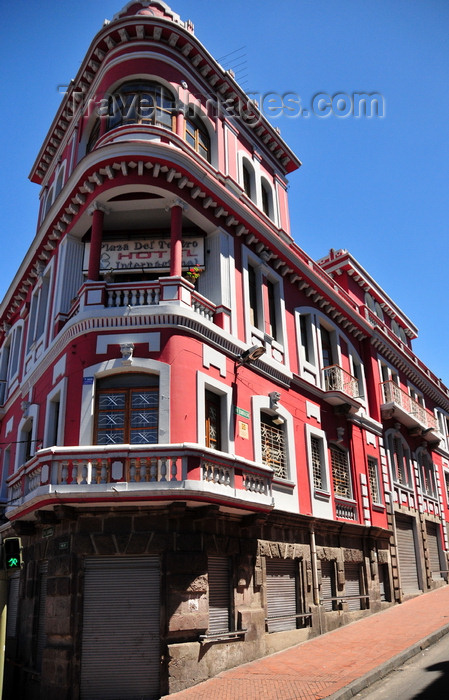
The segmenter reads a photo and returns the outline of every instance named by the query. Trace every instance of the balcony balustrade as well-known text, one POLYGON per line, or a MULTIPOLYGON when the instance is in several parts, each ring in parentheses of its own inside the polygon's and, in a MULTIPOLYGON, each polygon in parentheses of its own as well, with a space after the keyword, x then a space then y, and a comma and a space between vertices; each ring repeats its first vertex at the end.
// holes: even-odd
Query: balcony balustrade
MULTIPOLYGON (((96 307, 113 311, 124 310, 128 313, 138 311, 140 307, 153 307, 173 302, 192 309, 197 314, 210 322, 220 322, 216 316, 217 306, 196 291, 191 283, 183 278, 162 277, 155 281, 143 281, 116 283, 109 283, 105 281, 93 282, 86 282, 81 289, 77 298, 73 302, 66 319, 71 319, 86 311, 93 311, 96 307)), ((220 306, 220 316, 227 312, 224 308, 220 306)))
POLYGON ((348 501, 344 499, 339 499, 336 495, 335 497, 336 517, 340 519, 350 520, 356 522, 358 519, 357 504, 348 501))
POLYGON ((155 497, 169 500, 182 492, 182 498, 193 500, 199 497, 203 502, 207 495, 224 498, 227 504, 241 507, 272 508, 272 470, 262 465, 229 457, 225 454, 192 444, 146 446, 134 445, 56 447, 39 450, 33 457, 8 479, 9 497, 8 516, 27 507, 42 508, 47 504, 68 502, 78 504, 111 498, 124 501, 134 498, 151 500, 155 497))
POLYGON ((348 372, 338 365, 332 365, 323 369, 325 387, 326 391, 340 391, 355 399, 359 397, 359 387, 358 380, 348 372))
POLYGON ((358 379, 338 365, 332 365, 327 367, 323 368, 323 385, 326 392, 325 400, 332 405, 340 405, 345 404, 349 405, 351 412, 357 411, 360 406, 360 393, 358 379))
POLYGON ((431 440, 438 439, 438 427, 436 419, 434 415, 402 389, 393 381, 390 380, 380 384, 381 398, 381 409, 384 417, 395 417, 401 423, 409 429, 420 428, 423 432, 423 437, 431 440))

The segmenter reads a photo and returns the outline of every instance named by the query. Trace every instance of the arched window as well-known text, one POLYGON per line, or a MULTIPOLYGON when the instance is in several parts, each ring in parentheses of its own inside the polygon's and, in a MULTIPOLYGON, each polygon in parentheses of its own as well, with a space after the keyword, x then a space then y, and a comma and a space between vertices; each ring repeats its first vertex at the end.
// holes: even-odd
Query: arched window
POLYGON ((186 117, 185 122, 185 140, 197 153, 210 162, 211 158, 210 145, 210 138, 206 128, 199 118, 192 118, 186 117))
POLYGON ((252 180, 250 171, 248 165, 242 164, 242 178, 243 182, 242 182, 245 193, 249 198, 252 198, 252 180))
POLYGON ((411 486, 412 484, 411 478, 410 451, 409 447, 400 434, 395 431, 393 431, 388 434, 387 439, 392 472, 394 481, 399 484, 405 486, 411 486))
POLYGON ((120 86, 109 96, 108 119, 108 130, 127 124, 147 124, 161 126, 173 131, 175 124, 175 101, 171 92, 163 86, 157 83, 148 81, 134 81, 120 86))
POLYGON ((273 205, 273 197, 271 188, 266 180, 263 177, 261 180, 261 196, 262 210, 270 219, 274 220, 273 205))
POLYGON ((87 143, 86 150, 86 154, 90 152, 94 149, 95 145, 98 140, 100 132, 100 121, 98 118, 94 124, 87 143))
POLYGON ((426 449, 420 448, 417 451, 417 458, 419 467, 419 471, 422 484, 422 491, 428 496, 435 498, 437 494, 435 478, 435 471, 433 463, 429 454, 426 449))
POLYGON ((135 373, 120 374, 98 379, 96 397, 95 426, 95 444, 103 445, 122 444, 154 444, 158 442, 159 382, 158 375, 135 373))

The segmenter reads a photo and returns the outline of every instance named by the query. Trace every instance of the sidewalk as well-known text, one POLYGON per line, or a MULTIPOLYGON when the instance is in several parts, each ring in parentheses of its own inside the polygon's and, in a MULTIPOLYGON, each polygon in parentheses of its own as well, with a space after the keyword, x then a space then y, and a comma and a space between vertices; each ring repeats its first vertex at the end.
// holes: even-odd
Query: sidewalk
POLYGON ((333 700, 346 700, 406 661, 410 657, 449 632, 449 585, 422 595, 394 607, 275 654, 221 673, 216 677, 186 690, 165 697, 171 700, 270 700, 320 700, 327 697, 333 700))

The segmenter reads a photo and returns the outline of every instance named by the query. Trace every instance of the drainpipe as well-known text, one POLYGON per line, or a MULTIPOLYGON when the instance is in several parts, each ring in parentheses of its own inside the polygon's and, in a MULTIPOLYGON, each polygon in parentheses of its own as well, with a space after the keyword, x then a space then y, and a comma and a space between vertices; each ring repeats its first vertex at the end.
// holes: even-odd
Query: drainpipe
POLYGON ((317 555, 315 537, 315 533, 313 529, 310 532, 311 559, 312 569, 313 600, 315 605, 319 605, 320 601, 319 596, 318 573, 317 564, 317 555))
POLYGON ((310 534, 311 561, 312 571, 313 603, 318 607, 319 625, 319 630, 320 636, 322 633, 321 608, 320 601, 318 579, 317 556, 316 546, 315 535, 314 529, 310 529, 310 534))

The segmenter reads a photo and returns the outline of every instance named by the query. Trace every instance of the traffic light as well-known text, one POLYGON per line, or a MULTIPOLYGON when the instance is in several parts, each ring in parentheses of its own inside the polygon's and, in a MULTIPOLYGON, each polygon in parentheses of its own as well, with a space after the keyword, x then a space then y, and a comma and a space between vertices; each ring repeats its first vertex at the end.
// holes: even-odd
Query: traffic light
POLYGON ((22 548, 21 539, 18 537, 11 537, 3 540, 4 568, 8 571, 20 570, 22 566, 22 548))

